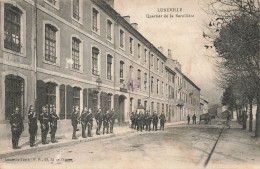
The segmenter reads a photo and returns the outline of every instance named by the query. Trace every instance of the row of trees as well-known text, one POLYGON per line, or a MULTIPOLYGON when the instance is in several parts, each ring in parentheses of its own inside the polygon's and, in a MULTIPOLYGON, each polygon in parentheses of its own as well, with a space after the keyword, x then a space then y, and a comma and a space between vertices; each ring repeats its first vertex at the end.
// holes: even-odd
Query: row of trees
POLYGON ((260 17, 259 0, 214 0, 207 4, 207 8, 205 11, 213 18, 209 25, 206 33, 203 33, 203 37, 213 43, 205 45, 206 48, 213 47, 215 50, 217 57, 218 77, 218 84, 224 91, 222 98, 222 104, 227 106, 232 112, 235 108, 239 113, 243 107, 249 108, 249 116, 250 122, 249 127, 249 131, 252 131, 252 108, 253 104, 257 104, 256 121, 256 126, 255 135, 258 139, 260 136, 260 17))

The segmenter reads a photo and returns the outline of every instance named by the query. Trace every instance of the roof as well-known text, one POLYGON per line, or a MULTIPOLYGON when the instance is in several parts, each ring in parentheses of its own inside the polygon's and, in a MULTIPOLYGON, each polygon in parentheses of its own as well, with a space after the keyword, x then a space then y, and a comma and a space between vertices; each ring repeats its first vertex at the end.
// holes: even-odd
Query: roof
POLYGON ((115 21, 120 23, 126 29, 131 33, 137 37, 141 41, 151 49, 151 50, 165 61, 167 60, 167 57, 161 52, 149 41, 140 33, 129 23, 117 12, 109 5, 103 0, 91 0, 92 2, 98 6, 115 20, 115 21))
POLYGON ((177 73, 175 72, 170 68, 167 66, 165 67, 166 69, 167 70, 171 73, 175 75, 177 73))
POLYGON ((175 68, 187 81, 200 91, 201 89, 193 82, 185 75, 176 67, 175 68))

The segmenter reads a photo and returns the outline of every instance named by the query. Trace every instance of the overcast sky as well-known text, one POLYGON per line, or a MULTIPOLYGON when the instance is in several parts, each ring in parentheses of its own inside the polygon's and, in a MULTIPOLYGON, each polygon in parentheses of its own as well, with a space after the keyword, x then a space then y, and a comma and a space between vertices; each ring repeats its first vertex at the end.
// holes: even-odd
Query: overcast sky
POLYGON ((139 32, 157 47, 162 46, 164 50, 164 54, 167 54, 168 49, 172 49, 172 58, 177 60, 181 63, 183 72, 197 85, 201 88, 201 93, 208 99, 210 103, 219 103, 222 92, 216 85, 215 79, 216 75, 214 65, 214 61, 211 57, 212 53, 205 49, 203 45, 208 44, 202 36, 205 25, 209 23, 209 18, 205 12, 201 8, 203 3, 202 0, 115 0, 115 9, 123 16, 130 15, 130 19, 131 23, 137 22, 139 32), (182 8, 182 12, 158 12, 158 8, 182 8), (159 15, 171 14, 175 16, 173 18, 147 18, 147 14, 152 15, 161 14, 159 15), (180 18, 176 17, 175 14, 183 15, 185 14, 194 15, 194 17, 188 17, 180 18))

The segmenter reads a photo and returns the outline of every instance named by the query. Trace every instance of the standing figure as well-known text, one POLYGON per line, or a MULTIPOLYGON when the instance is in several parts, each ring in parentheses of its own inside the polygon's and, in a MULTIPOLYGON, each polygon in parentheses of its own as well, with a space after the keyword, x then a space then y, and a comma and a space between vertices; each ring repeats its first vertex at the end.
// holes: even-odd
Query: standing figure
POLYGON ((157 112, 154 112, 152 117, 153 121, 153 130, 156 131, 157 131, 158 121, 158 117, 156 113, 157 112))
POLYGON ((243 112, 242 117, 242 122, 243 130, 247 129, 246 128, 246 127, 248 116, 246 113, 247 112, 243 112))
POLYGON ((43 113, 39 114, 39 120, 41 124, 41 130, 42 144, 48 144, 46 140, 47 140, 47 136, 49 129, 49 114, 48 114, 46 106, 43 106, 42 108, 42 112, 43 113))
POLYGON ((196 117, 195 112, 193 116, 192 115, 193 124, 196 124, 196 117))
POLYGON ((140 111, 138 115, 137 113, 136 119, 137 127, 137 131, 142 130, 141 127, 141 116, 140 111))
POLYGON ((51 142, 53 143, 57 142, 55 138, 55 136, 57 129, 57 122, 59 119, 58 115, 56 113, 56 109, 55 105, 52 105, 52 108, 50 112, 50 121, 51 133, 50 131, 51 135, 51 142))
POLYGON ((160 123, 160 130, 164 130, 164 125, 166 121, 166 118, 164 114, 162 112, 160 116, 159 115, 160 123))
POLYGON ((37 119, 36 112, 34 110, 32 105, 31 104, 29 109, 28 116, 28 123, 29 127, 30 141, 30 147, 36 146, 35 145, 35 141, 37 133, 38 126, 37 125, 37 119))
POLYGON ((190 123, 190 117, 189 113, 187 117, 188 123, 189 125, 190 123))
POLYGON ((99 108, 97 113, 95 115, 96 122, 97 124, 96 135, 100 135, 100 131, 102 124, 102 113, 101 108, 99 108))
POLYGON ((103 134, 105 134, 105 129, 107 129, 106 135, 107 133, 108 135, 109 121, 109 111, 107 110, 105 114, 103 116, 103 134))
POLYGON ((230 130, 231 126, 231 116, 230 112, 227 116, 227 126, 230 130))
POLYGON ((148 131, 152 130, 151 129, 152 116, 149 114, 148 115, 148 121, 147 119, 148 123, 147 121, 148 125, 147 123, 148 127, 148 131))
POLYGON ((79 121, 79 116, 80 118, 79 113, 79 107, 77 106, 76 108, 76 105, 73 109, 73 113, 71 119, 73 130, 72 140, 73 139, 77 139, 76 132, 77 130, 78 132, 77 125, 79 121))
POLYGON ((19 141, 20 136, 24 129, 24 127, 22 117, 20 113, 19 114, 19 109, 20 108, 16 107, 14 113, 11 115, 10 120, 11 129, 12 135, 12 148, 14 149, 18 149, 21 147, 18 147, 19 141))
POLYGON ((86 117, 88 109, 89 108, 85 107, 81 114, 81 118, 80 116, 82 127, 82 138, 86 138, 86 131, 85 133, 86 129, 86 117))
POLYGON ((92 110, 90 107, 89 109, 86 116, 86 124, 88 128, 88 137, 92 137, 91 130, 92 132, 93 121, 93 117, 92 110))
POLYGON ((113 128, 115 120, 116 115, 114 111, 114 109, 112 109, 109 116, 109 123, 110 129, 110 133, 113 133, 113 128))

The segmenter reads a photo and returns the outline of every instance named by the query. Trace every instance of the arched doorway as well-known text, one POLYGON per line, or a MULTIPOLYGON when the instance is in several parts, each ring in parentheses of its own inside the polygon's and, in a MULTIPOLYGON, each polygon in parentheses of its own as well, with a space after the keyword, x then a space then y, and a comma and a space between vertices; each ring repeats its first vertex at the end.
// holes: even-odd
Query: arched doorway
POLYGON ((124 124, 125 120, 125 102, 126 96, 122 95, 120 95, 119 98, 119 124, 122 125, 124 124))

